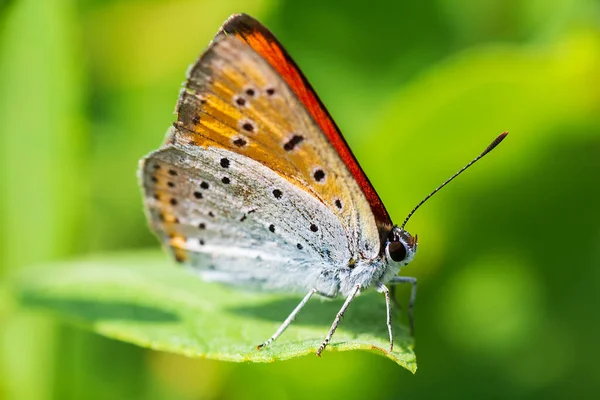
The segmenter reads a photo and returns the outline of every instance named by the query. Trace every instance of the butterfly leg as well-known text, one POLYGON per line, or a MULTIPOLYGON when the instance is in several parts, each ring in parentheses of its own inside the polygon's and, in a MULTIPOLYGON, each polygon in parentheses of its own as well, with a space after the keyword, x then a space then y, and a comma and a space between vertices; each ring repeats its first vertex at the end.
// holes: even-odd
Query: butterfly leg
POLYGON ((257 349, 260 349, 270 344, 280 336, 285 330, 294 320, 300 311, 306 304, 309 300, 317 291, 316 289, 311 289, 307 294, 297 306, 290 314, 282 324, 272 336, 267 340, 263 343, 257 346, 257 349))
POLYGON ((397 310, 401 310, 402 308, 402 307, 398 302, 396 294, 396 286, 390 286, 389 289, 390 293, 390 297, 393 305, 397 310))
POLYGON ((377 291, 384 294, 386 302, 387 320, 387 326, 389 335, 390 345, 390 352, 393 351, 393 333, 391 321, 392 321, 392 313, 390 297, 390 291, 385 285, 380 282, 377 282, 377 291))
POLYGON ((411 336, 414 336, 414 317, 413 313, 414 305, 416 299, 417 279, 413 277, 402 277, 398 276, 390 280, 388 284, 394 285, 402 283, 409 283, 412 285, 410 298, 408 308, 409 323, 411 336))
POLYGON ((317 351, 316 355, 320 357, 322 352, 328 344, 336 330, 343 316, 350 304, 354 298, 360 291, 360 285, 356 285, 350 293, 347 298, 340 310, 337 314, 335 318, 325 339, 317 351))

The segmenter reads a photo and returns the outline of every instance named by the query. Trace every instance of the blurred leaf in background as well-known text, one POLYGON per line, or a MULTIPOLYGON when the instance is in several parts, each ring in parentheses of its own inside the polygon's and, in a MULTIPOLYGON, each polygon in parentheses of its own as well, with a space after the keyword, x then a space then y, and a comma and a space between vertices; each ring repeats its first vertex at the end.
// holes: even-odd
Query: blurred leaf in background
POLYGON ((169 123, 184 72, 230 13, 242 11, 254 15, 274 31, 305 72, 335 118, 395 220, 400 221, 417 201, 472 157, 503 129, 511 132, 504 145, 420 209, 407 228, 420 236, 420 253, 404 273, 420 278, 416 337, 419 372, 413 376, 387 360, 367 354, 330 354, 267 365, 235 365, 153 352, 97 336, 19 309, 0 277, 0 399, 86 399, 331 398, 597 398, 600 393, 600 373, 598 369, 600 324, 595 306, 600 302, 600 137, 600 6, 596 0, 454 0, 396 1, 270 0, 247 2, 140 0, 116 1, 14 0, 0 5, 0 276, 34 263, 80 254, 158 246, 146 228, 135 173, 138 158, 159 145, 169 123))

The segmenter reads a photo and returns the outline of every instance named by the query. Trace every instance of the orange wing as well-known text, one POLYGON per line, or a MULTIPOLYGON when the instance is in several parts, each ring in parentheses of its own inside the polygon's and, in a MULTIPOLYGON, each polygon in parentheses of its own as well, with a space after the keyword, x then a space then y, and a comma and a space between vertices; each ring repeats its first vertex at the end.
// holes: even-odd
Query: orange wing
POLYGON ((339 129, 307 79, 303 74, 300 69, 280 43, 268 29, 255 19, 245 14, 234 14, 224 23, 219 33, 234 35, 244 41, 255 51, 259 54, 276 70, 299 99, 326 136, 337 152, 350 172, 356 180, 369 203, 376 220, 382 239, 389 233, 393 224, 384 205, 344 139, 339 129))
MULTIPOLYGON (((392 224, 377 217, 368 198, 342 156, 287 81, 264 57, 236 35, 218 34, 207 50, 190 70, 176 110, 178 119, 168 141, 173 144, 183 146, 217 147, 226 149, 258 161, 296 186, 309 193, 330 209, 339 219, 346 232, 347 244, 350 253, 359 258, 370 259, 378 257, 383 242, 381 236, 388 234, 392 224)), ((345 151, 352 156, 339 133, 336 139, 344 144, 345 151)), ((379 215, 386 211, 381 206, 379 215)))

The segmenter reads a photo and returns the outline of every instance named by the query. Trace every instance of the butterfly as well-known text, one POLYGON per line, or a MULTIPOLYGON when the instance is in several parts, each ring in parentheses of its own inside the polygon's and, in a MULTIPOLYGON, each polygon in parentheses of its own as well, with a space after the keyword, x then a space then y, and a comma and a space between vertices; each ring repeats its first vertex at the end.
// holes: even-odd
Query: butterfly
POLYGON ((267 346, 279 337, 314 294, 330 298, 342 296, 346 299, 316 353, 321 354, 330 341, 346 310, 357 295, 372 288, 385 295, 390 352, 393 348, 392 315, 389 286, 406 283, 413 286, 408 309, 411 331, 417 282, 413 277, 398 276, 400 269, 414 259, 418 244, 417 238, 403 229, 409 218, 425 200, 497 145, 507 134, 502 134, 477 158, 439 187, 412 211, 401 226, 394 225, 384 205, 355 158, 338 128, 304 75, 272 33, 256 20, 246 14, 234 14, 226 20, 206 50, 190 68, 176 107, 177 120, 169 129, 164 145, 141 160, 139 173, 147 216, 152 230, 177 262, 190 266, 205 280, 262 291, 300 291, 306 295, 273 335, 257 348, 267 346))

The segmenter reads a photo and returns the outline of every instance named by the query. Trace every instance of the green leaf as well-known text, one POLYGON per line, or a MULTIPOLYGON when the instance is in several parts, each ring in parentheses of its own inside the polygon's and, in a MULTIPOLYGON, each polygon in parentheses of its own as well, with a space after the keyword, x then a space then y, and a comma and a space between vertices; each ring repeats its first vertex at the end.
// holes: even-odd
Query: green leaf
MULTIPOLYGON (((342 303, 342 299, 322 301, 311 299, 290 328, 272 345, 259 351, 255 346, 271 336, 299 301, 301 297, 246 292, 204 282, 187 271, 173 266, 154 252, 115 255, 60 263, 22 270, 15 278, 15 290, 22 305, 50 311, 106 336, 157 350, 167 351, 193 357, 203 357, 234 362, 273 362, 315 353, 342 303)), ((343 321, 323 355, 333 351, 366 350, 388 357, 412 372, 416 371, 416 360, 407 330, 396 323, 394 352, 388 350, 384 296, 373 291, 364 293, 352 303, 343 321)))

